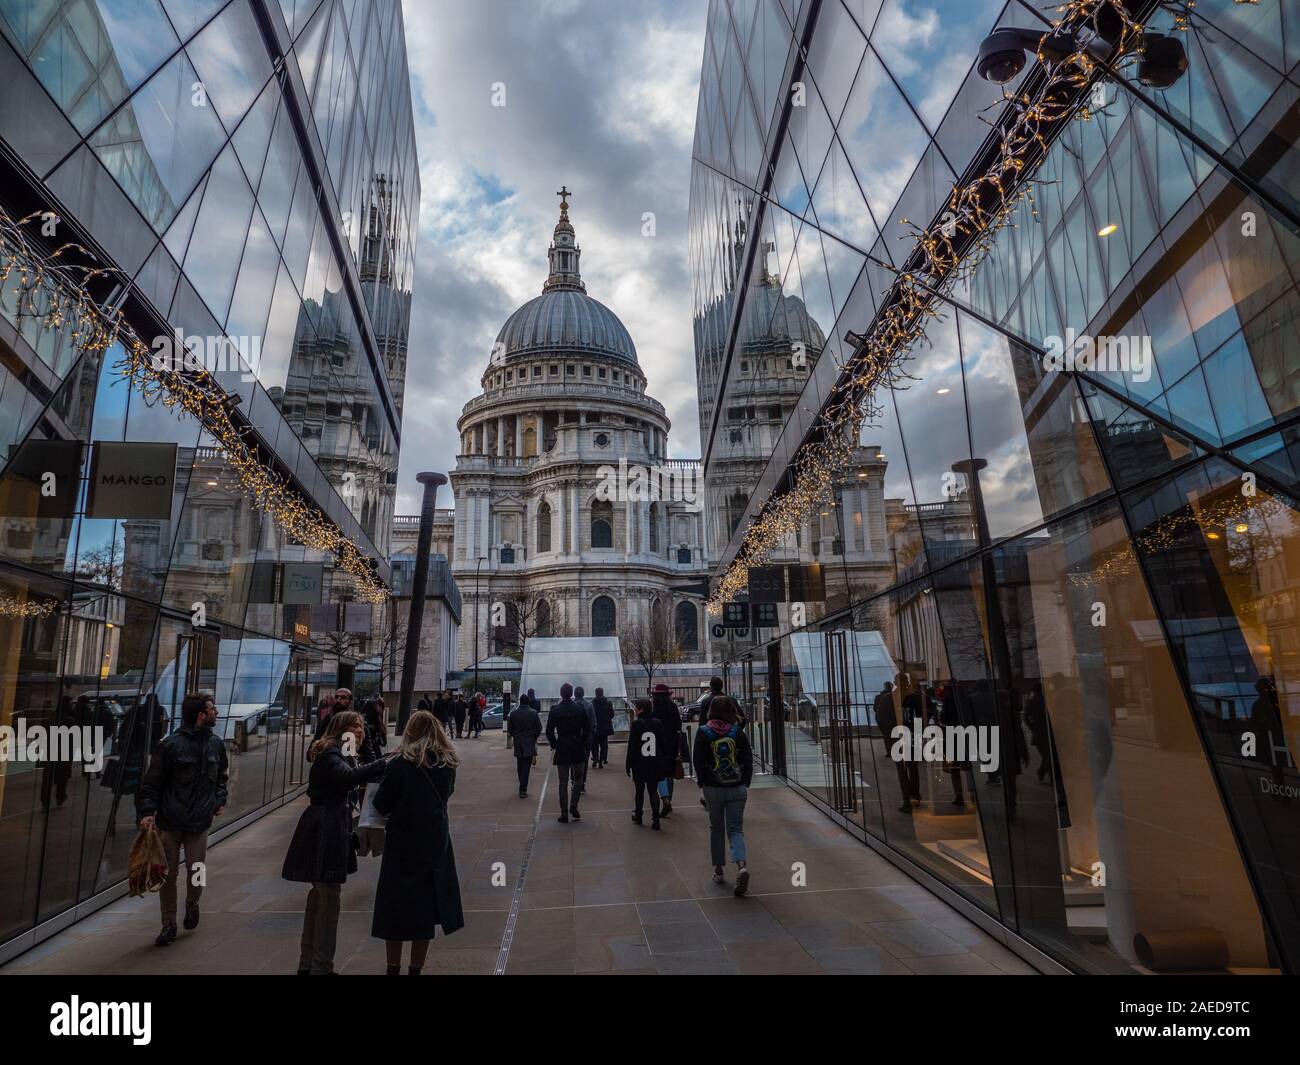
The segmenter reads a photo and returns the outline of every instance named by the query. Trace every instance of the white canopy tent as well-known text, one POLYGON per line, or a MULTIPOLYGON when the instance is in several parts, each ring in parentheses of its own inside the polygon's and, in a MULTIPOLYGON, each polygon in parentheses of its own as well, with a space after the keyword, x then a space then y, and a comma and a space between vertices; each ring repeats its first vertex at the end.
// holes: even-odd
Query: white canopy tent
MULTIPOLYGON (((897 671, 881 633, 874 630, 845 630, 849 696, 852 723, 858 725, 874 723, 873 702, 886 681, 895 682, 897 671)), ((791 637, 795 661, 804 695, 821 708, 825 704, 828 685, 826 670, 826 636, 820 632, 794 632, 791 637)))
POLYGON ((559 700, 560 686, 565 682, 584 688, 586 697, 590 699, 598 686, 603 688, 606 698, 616 702, 627 697, 620 643, 617 637, 532 637, 525 641, 520 693, 533 689, 538 699, 548 706, 559 700))

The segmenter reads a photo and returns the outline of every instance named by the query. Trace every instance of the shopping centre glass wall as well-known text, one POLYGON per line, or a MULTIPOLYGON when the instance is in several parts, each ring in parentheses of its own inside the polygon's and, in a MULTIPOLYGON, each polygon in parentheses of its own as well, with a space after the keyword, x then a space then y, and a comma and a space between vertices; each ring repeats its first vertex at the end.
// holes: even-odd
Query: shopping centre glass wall
MULTIPOLYGON (((244 357, 215 371, 277 470, 374 559, 388 556, 419 187, 402 19, 398 0, 370 3, 299 0, 70 0, 64 3, 0 0, 0 125, 5 171, 0 203, 12 217, 35 202, 64 220, 54 234, 27 233, 48 252, 70 238, 90 243, 120 282, 112 293, 140 336, 229 337, 244 357)), ((148 755, 178 722, 181 697, 193 685, 214 691, 231 760, 231 795, 217 829, 275 800, 302 781, 303 715, 320 690, 379 669, 383 612, 353 601, 355 589, 328 557, 291 540, 245 497, 218 444, 194 421, 129 389, 116 372, 123 349, 82 350, 69 327, 43 330, 18 308, 16 270, 0 295, 0 725, 100 725, 110 738, 106 767, 90 774, 66 762, 0 764, 0 945, 123 879, 134 825, 134 799, 148 755), (84 489, 92 454, 114 442, 175 444, 177 460, 169 517, 127 520, 88 517, 84 489), (80 489, 48 498, 40 491, 42 471, 67 472, 80 489), (194 627, 196 604, 206 613, 206 627, 194 627)))
MULTIPOLYGON (((773 560, 822 563, 827 591, 796 627, 784 605, 773 642, 725 644, 729 686, 749 704, 763 761, 866 834, 889 845, 1051 956, 1077 971, 1122 972, 1181 948, 1206 967, 1300 972, 1300 652, 1295 621, 1300 585, 1300 359, 1297 355, 1300 183, 1296 152, 1300 11, 1291 3, 1205 0, 1180 32, 1164 9, 1147 17, 1150 28, 1180 33, 1189 70, 1167 92, 1107 79, 1050 146, 1035 183, 970 279, 957 284, 860 431, 858 462, 773 560), (987 775, 964 763, 922 763, 915 786, 889 757, 871 706, 888 679, 935 723, 1000 725, 1002 772, 987 775), (1053 373, 1043 354, 1067 333, 1151 339, 1148 368, 1053 373)), ((980 41, 996 25, 1044 26, 1034 5, 995 0, 713 0, 697 116, 690 222, 702 446, 723 572, 852 355, 845 333, 865 334, 913 240, 911 225, 931 226, 1004 107, 1000 90, 970 69, 980 41)))

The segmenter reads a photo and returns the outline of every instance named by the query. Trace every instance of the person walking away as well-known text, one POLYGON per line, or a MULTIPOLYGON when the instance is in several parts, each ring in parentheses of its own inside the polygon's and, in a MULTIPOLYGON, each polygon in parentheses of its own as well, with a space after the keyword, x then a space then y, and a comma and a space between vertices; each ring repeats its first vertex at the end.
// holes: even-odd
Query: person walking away
POLYGON ((726 847, 730 847, 732 857, 738 868, 734 890, 735 896, 743 896, 748 890, 749 878, 743 829, 743 817, 753 770, 752 752, 748 739, 740 728, 738 707, 730 697, 720 694, 710 704, 711 717, 696 734, 693 752, 693 763, 696 775, 704 791, 710 817, 710 844, 714 883, 725 883, 726 847))
POLYGON ((537 742, 543 731, 539 713, 531 703, 522 701, 507 718, 507 731, 516 757, 520 799, 526 798, 531 766, 536 763, 537 749, 537 742))
POLYGON ((557 821, 568 824, 570 818, 580 820, 578 805, 580 794, 580 784, 587 756, 589 741, 589 726, 586 712, 573 699, 574 689, 567 681, 560 688, 561 700, 549 711, 546 728, 547 738, 553 750, 553 763, 558 769, 561 813, 557 821))
POLYGON ((160 891, 161 929, 154 944, 165 947, 176 940, 177 886, 181 850, 183 846, 187 870, 184 926, 187 931, 196 928, 200 920, 199 904, 206 877, 206 846, 211 823, 223 810, 228 800, 228 757, 223 741, 211 732, 218 715, 210 692, 187 694, 181 706, 182 727, 162 741, 152 757, 136 797, 138 822, 141 828, 156 827, 160 834, 167 861, 166 877, 160 891))
POLYGON ((428 693, 425 693, 419 700, 417 704, 417 709, 426 711, 433 712, 434 706, 433 702, 428 693))
POLYGON ((588 749, 584 756, 579 787, 579 794, 585 791, 588 768, 588 759, 595 741, 596 719, 592 703, 585 698, 585 692, 583 686, 576 686, 574 692, 574 700, 583 710, 587 717, 588 723, 588 749))
MULTIPOLYGON (((446 729, 450 730, 453 715, 452 710, 453 697, 451 692, 444 690, 439 690, 436 694, 431 707, 431 711, 435 717, 446 729)), ((459 692, 455 692, 454 698, 460 698, 459 692)))
POLYGON ((665 756, 668 767, 666 778, 667 797, 662 806, 661 816, 666 817, 671 814, 676 770, 676 764, 681 761, 682 725, 679 710, 671 698, 670 689, 661 682, 653 689, 652 713, 664 728, 665 756))
POLYGON ((709 691, 701 698, 697 719, 701 726, 709 719, 709 707, 713 699, 717 696, 723 694, 723 682, 721 677, 714 676, 709 679, 709 691))
POLYGON ((387 975, 399 975, 404 942, 411 942, 408 975, 419 975, 438 925, 447 936, 465 926, 449 828, 448 801, 453 793, 459 760, 447 732, 431 713, 418 711, 408 720, 397 756, 389 762, 374 799, 375 810, 387 818, 387 837, 375 898, 371 936, 385 940, 387 975))
POLYGON ((595 717, 595 726, 592 756, 592 764, 594 768, 604 768, 608 761, 609 739, 613 732, 613 707, 611 702, 605 698, 603 688, 597 687, 592 702, 592 706, 595 717))
POLYGON ((476 699, 469 704, 467 733, 474 738, 478 738, 482 731, 482 722, 485 706, 476 699))
POLYGON ((625 768, 627 774, 635 783, 635 807, 631 819, 637 825, 643 824, 644 797, 648 790, 652 817, 651 829, 661 830, 661 803, 658 786, 665 773, 664 741, 663 728, 652 712, 653 706, 651 699, 639 698, 634 703, 636 715, 629 730, 625 768))
MULTIPOLYGON (((452 709, 455 726, 455 738, 461 738, 463 733, 468 712, 468 706, 463 699, 452 703, 452 709)), ((472 698, 472 704, 477 704, 482 694, 477 692, 472 698)))
POLYGON ((358 868, 352 838, 350 793, 358 786, 381 778, 387 767, 385 758, 358 766, 352 752, 359 751, 365 739, 364 719, 355 711, 334 712, 322 736, 307 751, 311 763, 307 791, 310 804, 300 816, 283 863, 282 876, 285 881, 311 883, 304 912, 298 975, 332 975, 343 882, 358 868))

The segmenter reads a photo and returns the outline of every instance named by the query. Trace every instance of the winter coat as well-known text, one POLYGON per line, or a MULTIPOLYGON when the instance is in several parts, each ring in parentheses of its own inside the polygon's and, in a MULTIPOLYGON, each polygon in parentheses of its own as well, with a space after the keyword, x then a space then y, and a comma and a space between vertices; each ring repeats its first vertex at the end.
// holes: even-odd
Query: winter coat
POLYGON ((595 736, 602 737, 612 735, 614 731, 613 724, 613 718, 614 712, 612 703, 604 697, 597 697, 592 700, 592 705, 596 720, 595 736))
POLYGON ((348 794, 357 786, 382 777, 388 763, 382 759, 360 766, 353 766, 336 745, 325 749, 312 762, 307 791, 310 804, 300 817, 283 863, 282 878, 297 882, 340 884, 358 867, 352 840, 351 807, 348 794))
POLYGON ((137 817, 155 816, 158 829, 166 831, 205 832, 211 826, 216 810, 225 806, 228 800, 228 758, 224 743, 209 729, 186 724, 174 733, 165 738, 152 758, 136 797, 137 817))
POLYGON ((667 777, 669 765, 664 755, 665 741, 662 724, 650 715, 639 715, 632 723, 629 730, 625 768, 629 771, 634 781, 651 784, 656 784, 667 777), (647 734, 654 735, 653 754, 643 753, 647 734))
POLYGON ((372 936, 387 940, 433 939, 437 925, 448 935, 465 925, 449 827, 447 803, 455 788, 455 768, 420 766, 401 756, 391 759, 373 801, 376 812, 387 816, 385 845, 374 904, 372 936))
POLYGON ((531 758, 537 755, 537 741, 543 732, 540 716, 530 704, 521 704, 509 716, 507 723, 508 733, 513 742, 514 754, 521 758, 531 758))
POLYGON ((590 740, 590 728, 586 711, 570 698, 557 704, 549 711, 545 734, 554 751, 553 765, 569 765, 580 764, 585 762, 590 740))
POLYGON ((652 698, 652 706, 651 715, 664 726, 665 754, 670 769, 680 755, 683 728, 679 709, 670 697, 663 693, 655 693, 652 698))

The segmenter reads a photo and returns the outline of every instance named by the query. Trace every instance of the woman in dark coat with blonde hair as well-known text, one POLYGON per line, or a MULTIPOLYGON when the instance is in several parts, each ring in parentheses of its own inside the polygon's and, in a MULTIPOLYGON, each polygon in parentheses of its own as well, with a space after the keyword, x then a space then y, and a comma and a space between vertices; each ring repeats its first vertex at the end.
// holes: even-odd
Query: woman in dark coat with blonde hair
POLYGON ((377 812, 387 817, 385 846, 375 900, 371 935, 386 941, 387 974, 399 974, 404 941, 412 943, 408 974, 419 975, 436 929, 440 924, 445 935, 459 930, 465 924, 449 829, 447 804, 454 790, 458 758, 445 727, 428 711, 415 711, 407 722, 397 757, 392 759, 372 803, 377 812))
POLYGON ((300 817, 283 864, 283 879, 312 884, 305 908, 298 975, 332 975, 342 884, 358 867, 352 840, 350 793, 356 788, 383 775, 387 762, 382 758, 357 767, 354 759, 365 738, 363 717, 355 711, 335 711, 328 720, 322 735, 309 749, 308 757, 312 764, 306 793, 311 803, 300 817))

